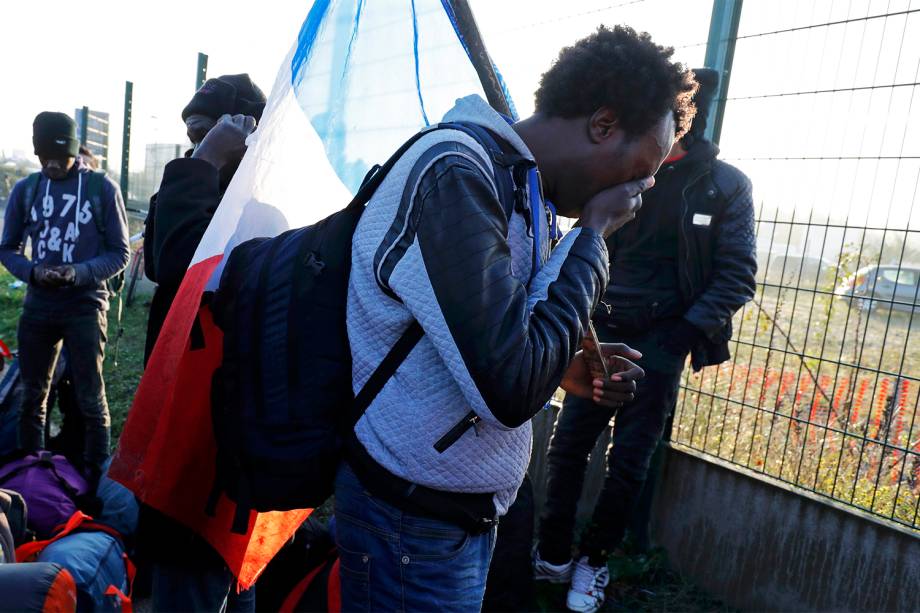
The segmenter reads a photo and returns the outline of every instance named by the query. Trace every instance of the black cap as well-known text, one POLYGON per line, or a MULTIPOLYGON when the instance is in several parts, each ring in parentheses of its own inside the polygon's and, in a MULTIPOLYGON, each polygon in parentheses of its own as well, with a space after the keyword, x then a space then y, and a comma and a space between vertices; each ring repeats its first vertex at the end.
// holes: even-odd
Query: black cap
POLYGON ((182 112, 183 121, 192 115, 203 115, 216 120, 225 114, 235 115, 240 114, 252 116, 260 120, 266 101, 266 97, 259 87, 253 83, 249 75, 244 73, 236 75, 226 75, 207 80, 195 94, 192 99, 182 112))
POLYGON ((79 141, 76 134, 76 124, 71 117, 63 113, 46 111, 38 114, 33 123, 33 138, 34 154, 47 159, 60 159, 77 156, 79 149, 79 141))

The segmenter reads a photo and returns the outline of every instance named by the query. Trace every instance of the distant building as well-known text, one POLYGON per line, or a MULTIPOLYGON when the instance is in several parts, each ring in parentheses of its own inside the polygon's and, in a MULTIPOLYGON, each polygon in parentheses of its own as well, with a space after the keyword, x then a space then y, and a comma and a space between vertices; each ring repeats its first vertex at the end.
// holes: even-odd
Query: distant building
POLYGON ((78 137, 99 160, 101 169, 106 170, 108 166, 109 119, 109 113, 89 109, 87 116, 85 140, 83 133, 83 108, 77 108, 75 112, 75 119, 77 126, 78 137))
POLYGON ((34 164, 36 163, 36 157, 31 150, 13 149, 10 158, 17 161, 25 161, 30 162, 34 164))
POLYGON ((161 143, 146 144, 145 151, 144 171, 141 180, 130 185, 132 197, 142 201, 148 200, 150 196, 157 192, 167 163, 182 156, 183 150, 183 144, 161 143))

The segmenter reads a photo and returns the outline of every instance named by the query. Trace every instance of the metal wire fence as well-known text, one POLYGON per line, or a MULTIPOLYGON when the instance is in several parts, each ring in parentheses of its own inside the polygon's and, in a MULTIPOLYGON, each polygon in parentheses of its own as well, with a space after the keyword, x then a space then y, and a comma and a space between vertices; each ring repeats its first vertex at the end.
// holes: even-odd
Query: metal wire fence
POLYGON ((858 2, 828 0, 810 3, 788 1, 744 4, 721 142, 726 159, 751 176, 758 199, 758 290, 755 299, 734 317, 733 360, 697 374, 686 372, 672 432, 672 444, 706 453, 917 530, 920 526, 920 422, 917 418, 920 384, 920 213, 914 205, 920 178, 920 113, 912 113, 920 72, 920 8, 909 2, 858 2))

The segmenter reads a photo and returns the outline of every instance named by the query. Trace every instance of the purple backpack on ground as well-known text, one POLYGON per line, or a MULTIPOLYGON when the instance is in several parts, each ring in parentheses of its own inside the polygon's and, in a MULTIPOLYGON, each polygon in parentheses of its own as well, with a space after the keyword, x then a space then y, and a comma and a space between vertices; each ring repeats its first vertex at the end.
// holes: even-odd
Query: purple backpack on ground
POLYGON ((0 466, 0 487, 18 492, 26 502, 28 527, 36 533, 37 538, 44 539, 51 536, 55 527, 65 523, 77 509, 77 500, 88 493, 89 487, 83 476, 64 456, 54 455, 46 451, 35 453, 15 458, 0 466))

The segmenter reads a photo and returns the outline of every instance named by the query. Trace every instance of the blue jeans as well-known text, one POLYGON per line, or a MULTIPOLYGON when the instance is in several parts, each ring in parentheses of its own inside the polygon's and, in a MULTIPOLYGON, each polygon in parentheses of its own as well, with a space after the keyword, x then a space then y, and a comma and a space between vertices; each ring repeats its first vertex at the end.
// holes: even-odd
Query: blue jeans
POLYGON ((336 539, 339 552, 343 611, 410 611, 467 612, 480 610, 495 539, 495 529, 481 535, 472 535, 453 524, 435 519, 408 514, 368 493, 349 466, 343 463, 337 476, 335 491, 336 539))
MULTIPOLYGON (((599 564, 620 544, 647 475, 651 459, 660 439, 668 416, 674 409, 681 375, 680 371, 662 372, 647 369, 645 378, 638 381, 635 400, 616 411, 612 440, 607 451, 605 480, 596 504, 591 522, 581 540, 580 555, 587 555, 595 566, 599 564)), ((547 481, 546 500, 541 515, 539 532, 540 554, 543 559, 556 564, 570 560, 578 501, 581 497, 589 455, 614 413, 587 400, 567 394, 562 410, 558 415, 547 455, 547 481)))

